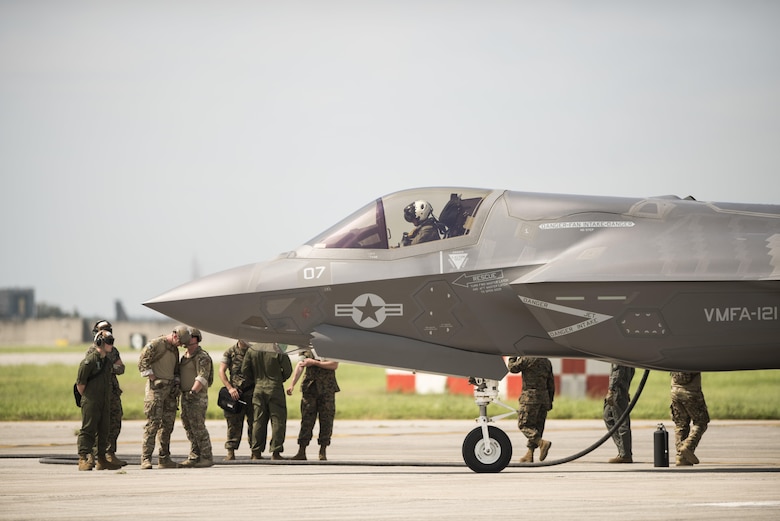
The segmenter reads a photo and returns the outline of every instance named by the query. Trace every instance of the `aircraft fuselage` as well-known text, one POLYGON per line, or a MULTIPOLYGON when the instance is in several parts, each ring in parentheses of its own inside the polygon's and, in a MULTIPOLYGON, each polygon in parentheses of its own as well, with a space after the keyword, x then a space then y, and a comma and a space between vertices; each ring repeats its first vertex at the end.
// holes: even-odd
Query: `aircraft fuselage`
POLYGON ((255 341, 314 346, 320 354, 330 358, 438 373, 499 379, 507 372, 502 357, 524 355, 605 359, 648 369, 706 371, 780 368, 780 206, 708 203, 672 198, 627 199, 442 188, 401 192, 381 198, 302 246, 269 262, 245 266, 199 279, 152 299, 146 305, 182 322, 219 335, 255 341), (441 209, 452 194, 461 194, 463 219, 458 234, 418 245, 391 244, 406 224, 394 219, 407 202, 425 198, 441 209))

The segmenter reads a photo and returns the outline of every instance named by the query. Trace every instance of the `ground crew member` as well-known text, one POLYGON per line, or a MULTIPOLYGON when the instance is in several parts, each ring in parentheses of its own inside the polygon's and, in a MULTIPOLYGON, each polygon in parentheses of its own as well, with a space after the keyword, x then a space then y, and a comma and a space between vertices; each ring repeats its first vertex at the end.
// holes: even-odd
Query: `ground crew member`
POLYGON ((113 349, 114 337, 109 331, 100 331, 96 334, 93 346, 88 351, 79 366, 77 376, 76 387, 81 396, 82 426, 77 439, 79 459, 78 467, 80 471, 90 471, 95 467, 94 448, 97 444, 97 469, 118 470, 122 465, 107 461, 105 455, 108 448, 110 387, 111 367, 110 359, 105 355, 113 349))
POLYGON ((156 439, 159 443, 158 468, 178 468, 177 464, 170 459, 170 440, 174 425, 178 406, 180 374, 179 365, 178 346, 188 344, 191 337, 187 326, 179 326, 166 336, 161 336, 151 341, 143 348, 139 357, 138 367, 142 376, 147 378, 144 406, 144 411, 147 418, 142 440, 142 458, 141 469, 152 469, 151 461, 156 439))
POLYGON ((205 423, 208 404, 208 388, 213 382, 213 365, 211 357, 200 345, 203 337, 199 329, 190 328, 191 338, 186 346, 186 350, 180 361, 181 385, 182 396, 181 401, 181 415, 182 423, 191 446, 188 459, 181 463, 182 467, 204 468, 213 466, 213 457, 210 436, 205 423))
POLYGON ((313 436, 313 430, 315 422, 319 416, 319 429, 318 444, 320 445, 319 460, 326 461, 326 448, 330 445, 336 409, 335 404, 335 393, 340 391, 336 378, 335 372, 338 367, 338 362, 317 359, 312 350, 302 351, 302 357, 296 366, 292 382, 287 390, 287 395, 292 395, 294 388, 305 368, 305 374, 301 387, 302 393, 301 406, 301 425, 298 437, 299 451, 290 459, 297 460, 307 460, 305 450, 313 436))
MULTIPOLYGON (((108 444, 106 459, 110 462, 123 466, 127 465, 127 462, 116 457, 118 437, 122 429, 123 410, 121 396, 122 392, 117 376, 125 373, 125 366, 118 350, 116 346, 106 355, 112 364, 111 381, 108 444)), ((99 331, 107 331, 112 333, 112 324, 104 319, 96 323, 92 332, 94 336, 99 331)))
MULTIPOLYGON (((611 368, 608 390, 604 400, 603 413, 603 418, 608 430, 612 428, 627 409, 630 401, 630 396, 629 392, 630 384, 635 372, 634 368, 612 363, 611 368)), ((633 463, 632 452, 632 437, 629 416, 612 435, 612 439, 618 450, 618 455, 610 459, 608 463, 633 463)))
POLYGON ((675 426, 676 466, 689 466, 700 463, 698 457, 694 454, 703 434, 707 429, 710 419, 701 386, 701 372, 671 372, 671 413, 675 426))
POLYGON ((247 380, 241 371, 242 364, 249 345, 246 341, 240 339, 224 353, 220 364, 219 373, 220 379, 229 392, 232 399, 246 402, 239 414, 224 410, 224 414, 227 424, 227 438, 225 444, 227 452, 226 461, 235 460, 235 451, 239 448, 245 422, 247 426, 247 439, 250 449, 252 445, 253 415, 252 399, 254 388, 254 380, 247 380))
POLYGON ((551 445, 550 441, 542 439, 548 411, 552 409, 555 390, 555 385, 550 359, 537 357, 510 357, 508 363, 508 370, 513 373, 522 373, 522 390, 519 398, 518 421, 518 427, 526 437, 528 450, 526 454, 520 458, 520 462, 533 462, 533 453, 536 448, 540 449, 539 458, 541 462, 546 458, 551 445))
POLYGON ((286 433, 287 412, 285 391, 283 385, 292 373, 292 366, 288 355, 279 352, 278 344, 255 344, 248 349, 242 365, 242 372, 247 380, 254 380, 253 406, 254 410, 252 445, 252 459, 261 459, 266 443, 268 422, 271 422, 272 434, 269 448, 273 460, 279 460, 284 459, 281 454, 286 433))

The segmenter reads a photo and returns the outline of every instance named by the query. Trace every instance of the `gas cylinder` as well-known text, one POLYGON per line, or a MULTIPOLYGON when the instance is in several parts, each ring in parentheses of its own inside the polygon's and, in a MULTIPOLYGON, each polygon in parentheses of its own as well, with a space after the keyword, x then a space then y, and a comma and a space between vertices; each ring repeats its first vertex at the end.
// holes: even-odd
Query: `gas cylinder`
POLYGON ((657 429, 654 433, 654 467, 669 467, 669 454, 668 450, 669 436, 663 424, 664 423, 659 423, 657 429))

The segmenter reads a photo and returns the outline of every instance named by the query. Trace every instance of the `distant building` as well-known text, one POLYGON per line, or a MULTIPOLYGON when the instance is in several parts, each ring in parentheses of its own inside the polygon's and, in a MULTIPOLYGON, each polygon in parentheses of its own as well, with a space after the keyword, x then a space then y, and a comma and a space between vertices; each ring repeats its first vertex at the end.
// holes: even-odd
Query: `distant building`
POLYGON ((35 314, 35 304, 34 289, 30 288, 13 288, 9 289, 0 289, 0 318, 5 319, 21 319, 34 318, 35 314))

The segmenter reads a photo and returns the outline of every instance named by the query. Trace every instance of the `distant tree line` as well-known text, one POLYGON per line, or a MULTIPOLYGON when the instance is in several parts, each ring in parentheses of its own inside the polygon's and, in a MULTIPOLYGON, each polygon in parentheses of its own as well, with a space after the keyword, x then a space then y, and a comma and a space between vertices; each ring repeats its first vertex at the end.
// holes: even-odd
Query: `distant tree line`
POLYGON ((63 311, 58 305, 51 305, 44 302, 36 303, 36 318, 79 318, 80 316, 77 310, 75 309, 71 312, 63 311))

